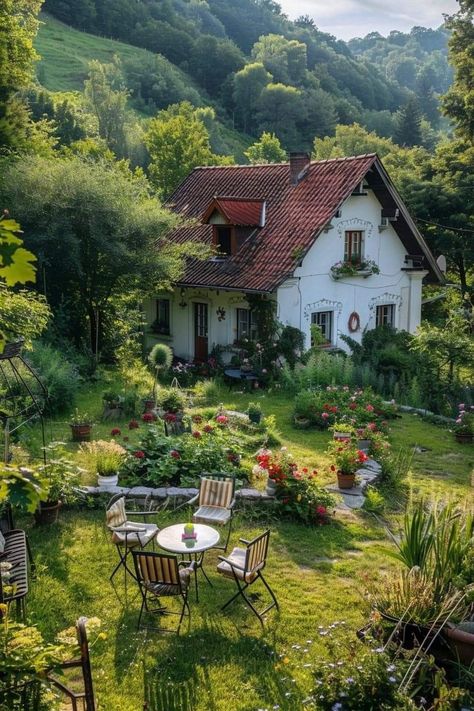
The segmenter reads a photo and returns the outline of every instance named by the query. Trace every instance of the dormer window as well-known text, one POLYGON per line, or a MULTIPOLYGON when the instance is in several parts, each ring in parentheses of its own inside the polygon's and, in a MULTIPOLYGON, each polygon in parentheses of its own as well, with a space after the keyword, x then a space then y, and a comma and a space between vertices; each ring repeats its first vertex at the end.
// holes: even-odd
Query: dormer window
POLYGON ((214 244, 220 255, 231 256, 234 252, 233 246, 234 242, 233 237, 233 230, 232 226, 226 225, 214 225, 214 244))

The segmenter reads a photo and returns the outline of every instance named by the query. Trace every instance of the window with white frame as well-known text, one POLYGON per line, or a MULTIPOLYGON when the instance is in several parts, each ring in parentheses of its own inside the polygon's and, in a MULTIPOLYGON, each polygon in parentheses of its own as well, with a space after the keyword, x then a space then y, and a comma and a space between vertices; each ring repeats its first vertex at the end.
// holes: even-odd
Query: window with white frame
POLYGON ((376 309, 376 325, 377 327, 385 325, 395 327, 395 304, 385 304, 381 305, 378 305, 376 309))
POLYGON ((237 340, 247 339, 251 341, 257 340, 258 331, 257 324, 256 313, 248 309, 238 308, 236 309, 237 319, 237 340))
POLYGON ((165 335, 170 335, 170 299, 164 298, 158 298, 156 301, 156 319, 152 325, 152 329, 155 333, 165 335))
POLYGON ((344 261, 361 262, 363 255, 363 232, 359 230, 355 231, 345 231, 344 254, 344 261))
POLYGON ((330 343, 332 342, 333 322, 333 311, 321 311, 317 312, 313 312, 311 315, 311 324, 317 325, 320 329, 323 336, 326 342, 330 343))

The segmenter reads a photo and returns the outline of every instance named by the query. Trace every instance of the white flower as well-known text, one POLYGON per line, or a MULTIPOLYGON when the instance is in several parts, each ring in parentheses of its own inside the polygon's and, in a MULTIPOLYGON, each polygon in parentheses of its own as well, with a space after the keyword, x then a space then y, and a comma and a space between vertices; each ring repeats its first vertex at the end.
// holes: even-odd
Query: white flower
POLYGON ((341 703, 340 702, 336 702, 332 707, 332 711, 340 711, 343 707, 341 703))
POLYGON ((397 681, 397 679, 395 677, 391 676, 388 679, 388 681, 391 683, 396 683, 397 681))

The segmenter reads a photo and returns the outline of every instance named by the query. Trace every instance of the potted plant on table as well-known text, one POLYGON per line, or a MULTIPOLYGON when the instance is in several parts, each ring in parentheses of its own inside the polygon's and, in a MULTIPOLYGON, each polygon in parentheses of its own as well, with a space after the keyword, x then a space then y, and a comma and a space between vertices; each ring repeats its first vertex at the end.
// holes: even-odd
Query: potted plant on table
POLYGON ((459 406, 458 414, 455 425, 455 435, 456 441, 462 444, 471 444, 474 440, 474 411, 465 409, 465 406, 462 402, 459 406))
POLYGON ((76 408, 69 422, 72 434, 73 441, 77 442, 90 441, 91 434, 93 423, 92 417, 87 412, 81 412, 76 408))
POLYGON ((250 422, 255 424, 259 424, 261 420, 262 414, 261 409, 261 405, 258 403, 249 403, 247 410, 247 412, 250 422))
POLYGON ((83 470, 67 457, 58 443, 53 443, 47 448, 48 454, 48 462, 38 468, 38 475, 45 482, 47 489, 47 497, 45 501, 41 501, 35 512, 35 519, 38 524, 50 524, 56 522, 62 505, 72 503, 78 499, 78 488, 83 470))
POLYGON ((356 476, 356 472, 368 458, 367 454, 359 449, 350 441, 340 442, 342 441, 332 441, 328 448, 328 453, 334 462, 331 466, 331 470, 336 472, 339 489, 348 489, 354 487, 356 476))

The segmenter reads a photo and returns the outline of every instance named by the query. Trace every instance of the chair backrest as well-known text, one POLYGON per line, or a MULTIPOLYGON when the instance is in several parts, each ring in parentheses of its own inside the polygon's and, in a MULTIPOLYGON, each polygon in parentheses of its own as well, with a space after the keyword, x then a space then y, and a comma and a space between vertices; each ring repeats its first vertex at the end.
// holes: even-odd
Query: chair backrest
POLYGON ((225 508, 229 506, 234 497, 235 485, 235 477, 226 473, 221 475, 206 475, 201 478, 199 497, 199 506, 213 506, 225 508))
POLYGON ((82 670, 84 683, 84 689, 85 711, 95 711, 95 706, 92 676, 88 641, 86 625, 87 618, 81 616, 76 622, 76 627, 77 637, 80 649, 82 670))
POLYGON ((106 507, 106 524, 109 529, 119 528, 121 526, 127 521, 127 515, 125 509, 125 497, 119 494, 113 496, 109 501, 106 507))
POLYGON ((270 530, 268 530, 255 538, 247 544, 247 547, 245 563, 245 568, 246 572, 252 572, 263 569, 265 566, 269 542, 270 530))
POLYGON ((176 585, 181 587, 177 556, 164 554, 148 551, 136 551, 132 551, 137 578, 140 583, 145 583, 171 585, 176 585))

